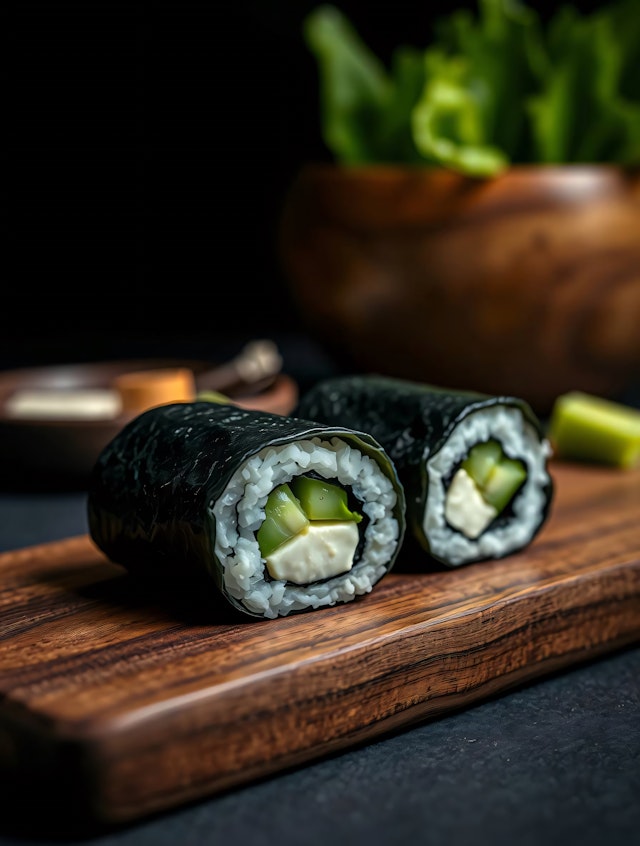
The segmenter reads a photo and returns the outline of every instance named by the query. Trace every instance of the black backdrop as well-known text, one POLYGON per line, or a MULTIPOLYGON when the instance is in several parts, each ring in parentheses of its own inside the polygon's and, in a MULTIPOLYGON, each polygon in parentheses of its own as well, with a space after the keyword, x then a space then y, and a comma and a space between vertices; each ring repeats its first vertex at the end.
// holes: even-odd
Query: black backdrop
MULTIPOLYGON (((0 365, 91 359, 127 352, 153 353, 173 339, 264 334, 294 331, 297 319, 275 255, 275 226, 286 189, 302 162, 329 158, 319 133, 316 66, 302 39, 302 19, 317 3, 310 0, 264 0, 225 2, 25 2, 8 13, 10 118, 8 131, 9 247, 3 276, 0 333, 0 365)), ((397 43, 426 45, 436 15, 468 3, 345 0, 339 4, 368 44, 386 61, 397 43)), ((574 3, 585 10, 599 4, 574 3)))

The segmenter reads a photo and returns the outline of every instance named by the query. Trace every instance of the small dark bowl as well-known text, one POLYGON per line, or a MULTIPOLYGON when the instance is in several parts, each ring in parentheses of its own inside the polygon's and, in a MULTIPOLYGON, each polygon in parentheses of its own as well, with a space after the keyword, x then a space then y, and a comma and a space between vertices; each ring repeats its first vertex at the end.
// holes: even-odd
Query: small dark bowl
MULTIPOLYGON (((164 359, 154 358, 14 369, 0 373, 0 486, 15 488, 83 487, 101 450, 136 414, 123 414, 107 419, 78 419, 17 417, 7 413, 6 402, 14 392, 24 389, 89 389, 110 387, 114 378, 122 373, 167 368, 186 367, 193 370, 197 391, 208 388, 205 377, 216 364, 210 361, 168 358, 164 359)), ((280 372, 268 385, 255 393, 230 394, 230 398, 239 406, 281 414, 288 414, 296 404, 298 392, 296 381, 280 372)))

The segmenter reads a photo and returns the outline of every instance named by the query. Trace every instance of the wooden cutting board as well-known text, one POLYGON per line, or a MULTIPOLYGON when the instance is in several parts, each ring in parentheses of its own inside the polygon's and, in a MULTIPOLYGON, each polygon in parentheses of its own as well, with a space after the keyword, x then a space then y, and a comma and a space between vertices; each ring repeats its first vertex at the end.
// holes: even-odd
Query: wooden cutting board
POLYGON ((640 640, 640 473, 557 463, 552 467, 557 492, 549 521, 529 548, 508 558, 454 570, 417 573, 402 562, 368 595, 350 604, 272 621, 211 623, 180 590, 143 592, 120 568, 108 562, 85 535, 0 555, 0 775, 29 792, 31 806, 55 806, 59 814, 106 823, 123 823, 292 767, 444 712, 464 706, 528 680, 640 640))

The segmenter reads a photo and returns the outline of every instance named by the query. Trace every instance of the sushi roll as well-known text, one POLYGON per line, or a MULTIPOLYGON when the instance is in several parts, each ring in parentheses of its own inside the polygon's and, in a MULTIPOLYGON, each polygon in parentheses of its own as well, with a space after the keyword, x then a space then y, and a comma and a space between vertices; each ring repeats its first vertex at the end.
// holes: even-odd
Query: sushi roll
POLYGON ((158 406, 144 412, 123 428, 98 456, 89 481, 87 506, 90 537, 109 559, 136 574, 163 573, 183 587, 191 573, 198 573, 227 607, 245 616, 269 619, 347 602, 371 591, 395 561, 405 530, 404 493, 390 458, 370 435, 345 428, 256 411, 245 410, 229 404, 199 401, 158 406))
POLYGON ((528 545, 548 517, 554 488, 547 464, 551 449, 539 421, 526 401, 510 396, 490 396, 473 392, 448 390, 414 382, 377 375, 336 376, 316 383, 301 397, 295 412, 326 424, 353 427, 369 432, 385 449, 395 464, 407 498, 407 523, 417 543, 441 564, 454 567, 485 559, 504 557, 528 545))

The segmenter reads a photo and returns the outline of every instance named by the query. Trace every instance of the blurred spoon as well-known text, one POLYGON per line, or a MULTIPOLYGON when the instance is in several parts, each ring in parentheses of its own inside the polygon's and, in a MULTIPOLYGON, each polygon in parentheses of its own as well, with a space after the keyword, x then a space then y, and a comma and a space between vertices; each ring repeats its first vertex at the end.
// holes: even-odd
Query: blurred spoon
POLYGON ((257 339, 246 344, 236 356, 224 363, 197 373, 196 382, 198 391, 210 391, 222 393, 230 397, 252 395, 260 392, 273 383, 282 369, 283 359, 276 344, 270 339, 257 339))

